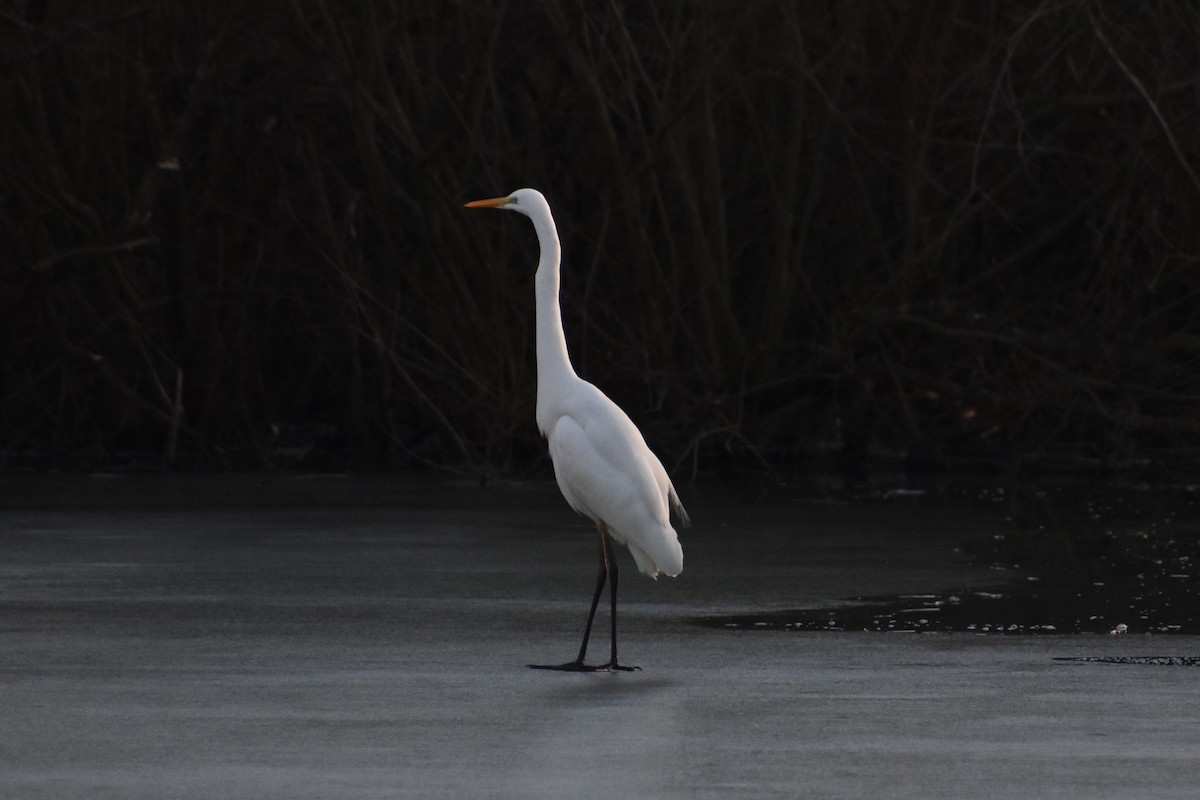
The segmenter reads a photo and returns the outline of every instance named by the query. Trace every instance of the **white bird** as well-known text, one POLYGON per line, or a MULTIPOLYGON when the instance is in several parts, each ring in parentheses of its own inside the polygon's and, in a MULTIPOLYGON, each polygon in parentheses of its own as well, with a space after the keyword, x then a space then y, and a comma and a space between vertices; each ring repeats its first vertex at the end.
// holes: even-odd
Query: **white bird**
POLYGON ((683 552, 668 514, 673 510, 683 528, 690 521, 661 462, 650 450, 639 430, 624 412, 598 388, 577 376, 568 355, 559 307, 560 245, 554 220, 544 195, 526 187, 505 197, 469 202, 466 207, 507 209, 524 214, 532 220, 540 245, 540 260, 535 278, 537 387, 536 421, 547 442, 558 486, 570 506, 595 522, 599 538, 599 572, 580 651, 575 661, 553 666, 528 665, 535 668, 577 671, 631 670, 617 660, 616 612, 618 572, 612 541, 627 545, 640 571, 654 579, 659 572, 675 577, 683 570, 683 552), (584 661, 593 619, 607 578, 610 589, 611 613, 611 659, 606 665, 588 666, 584 661))

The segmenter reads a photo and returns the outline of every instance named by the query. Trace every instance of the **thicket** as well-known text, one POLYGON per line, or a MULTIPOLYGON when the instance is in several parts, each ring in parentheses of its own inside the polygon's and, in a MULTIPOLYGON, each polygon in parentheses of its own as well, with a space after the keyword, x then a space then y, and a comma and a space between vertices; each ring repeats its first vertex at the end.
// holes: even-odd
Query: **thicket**
POLYGON ((745 465, 861 467, 879 454, 919 462, 1187 463, 1200 443, 1200 213, 1200 4, 1179 1, 911 2, 614 2, 486 0, 295 0, 267 3, 33 2, 0 10, 0 316, 0 444, 5 465, 95 466, 154 462, 190 469, 290 463, 361 468, 434 464, 479 473, 520 473, 546 465, 533 420, 533 232, 522 218, 462 210, 462 202, 535 185, 551 199, 564 242, 564 324, 577 369, 628 409, 670 468, 683 472, 745 465))

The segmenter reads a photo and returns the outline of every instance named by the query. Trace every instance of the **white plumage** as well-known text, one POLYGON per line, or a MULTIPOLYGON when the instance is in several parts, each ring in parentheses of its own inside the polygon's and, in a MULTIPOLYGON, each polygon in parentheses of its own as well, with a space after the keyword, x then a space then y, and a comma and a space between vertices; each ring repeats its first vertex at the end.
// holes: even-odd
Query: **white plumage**
POLYGON ((653 578, 661 572, 674 577, 683 570, 683 552, 668 515, 673 510, 684 527, 690 522, 662 465, 629 417, 595 386, 577 376, 567 353, 559 305, 560 244, 548 203, 539 191, 523 188, 506 197, 469 203, 468 207, 491 207, 517 211, 531 218, 542 250, 535 280, 537 330, 537 423, 547 441, 558 485, 565 499, 575 510, 595 521, 600 539, 600 571, 579 657, 573 662, 552 668, 578 670, 627 669, 616 662, 616 604, 617 570, 609 538, 628 546, 640 571, 653 578), (612 609, 612 657, 609 664, 594 668, 583 665, 592 622, 606 576, 609 580, 612 609))
POLYGON ((544 433, 547 438, 558 484, 566 500, 576 511, 606 525, 609 533, 615 540, 628 546, 641 572, 653 578, 660 572, 675 577, 683 570, 683 554, 676 533, 670 525, 668 515, 671 500, 680 508, 673 488, 660 462, 649 449, 640 433, 620 408, 589 383, 578 379, 569 399, 554 407, 544 433))

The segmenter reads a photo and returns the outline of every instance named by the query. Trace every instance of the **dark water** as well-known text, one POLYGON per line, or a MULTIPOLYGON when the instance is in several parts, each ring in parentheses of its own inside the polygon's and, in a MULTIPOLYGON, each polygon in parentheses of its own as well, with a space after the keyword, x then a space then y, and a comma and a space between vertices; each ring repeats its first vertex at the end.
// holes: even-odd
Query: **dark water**
POLYGON ((701 624, 716 628, 762 630, 912 632, 954 632, 984 634, 1200 634, 1200 494, 1194 486, 1167 487, 1042 485, 1013 488, 972 488, 950 485, 907 493, 914 503, 988 505, 1002 509, 1008 530, 983 540, 964 542, 964 553, 974 566, 986 566, 997 582, 986 586, 933 586, 926 592, 887 596, 856 596, 830 607, 763 611, 759 613, 705 616, 701 624))

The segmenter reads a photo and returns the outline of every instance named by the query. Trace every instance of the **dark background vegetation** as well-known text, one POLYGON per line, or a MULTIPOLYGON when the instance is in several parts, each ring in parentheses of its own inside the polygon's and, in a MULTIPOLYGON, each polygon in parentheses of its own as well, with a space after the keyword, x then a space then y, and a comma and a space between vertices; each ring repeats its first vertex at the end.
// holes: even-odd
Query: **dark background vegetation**
POLYGON ((533 420, 533 231, 521 217, 462 210, 462 202, 535 185, 551 199, 564 242, 564 324, 577 369, 627 408, 669 468, 682 474, 759 466, 863 470, 871 464, 1131 467, 1160 474, 1187 470, 1200 442, 1200 279, 1200 5, 1188 2, 877 2, 524 2, 497 0, 296 0, 264 3, 62 2, 0 2, 0 319, 0 452, 7 467, 164 465, 184 469, 287 465, 341 468, 449 467, 477 474, 527 474, 547 466, 533 420))

